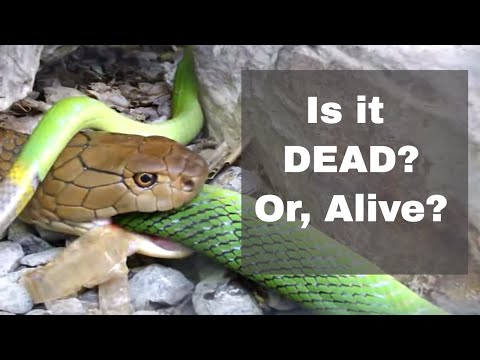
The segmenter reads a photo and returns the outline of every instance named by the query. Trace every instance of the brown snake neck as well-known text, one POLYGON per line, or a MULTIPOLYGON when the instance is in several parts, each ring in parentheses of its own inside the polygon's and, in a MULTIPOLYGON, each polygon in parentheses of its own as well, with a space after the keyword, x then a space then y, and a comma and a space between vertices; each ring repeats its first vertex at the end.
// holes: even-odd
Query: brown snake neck
MULTIPOLYGON (((204 159, 181 144, 160 136, 145 137, 130 135, 96 132, 81 132, 74 137, 63 151, 27 206, 19 217, 22 221, 53 230, 78 235, 97 225, 108 222, 112 216, 123 213, 164 211, 179 207, 194 198, 207 179, 208 167, 204 159), (138 181, 139 174, 153 174, 155 181, 149 186, 140 186, 138 181)), ((0 181, 4 178, 29 135, 0 128, 0 181)))

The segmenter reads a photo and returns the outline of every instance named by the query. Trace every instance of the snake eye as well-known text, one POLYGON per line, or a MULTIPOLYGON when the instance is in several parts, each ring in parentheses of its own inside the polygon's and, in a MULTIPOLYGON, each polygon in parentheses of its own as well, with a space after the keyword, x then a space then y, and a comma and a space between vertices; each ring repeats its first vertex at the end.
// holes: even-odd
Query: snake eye
POLYGON ((134 175, 134 179, 137 185, 141 187, 145 188, 149 187, 154 184, 157 178, 155 174, 147 173, 139 173, 134 175))

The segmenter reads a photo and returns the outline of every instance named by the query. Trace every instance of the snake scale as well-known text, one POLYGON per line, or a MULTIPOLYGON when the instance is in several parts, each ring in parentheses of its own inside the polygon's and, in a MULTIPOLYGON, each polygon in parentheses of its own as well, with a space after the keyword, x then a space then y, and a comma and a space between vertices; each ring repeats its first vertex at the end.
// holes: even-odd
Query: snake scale
MULTIPOLYGON (((164 237, 182 244, 209 257, 260 284, 277 291, 284 296, 316 312, 323 314, 447 314, 443 310, 416 294, 391 276, 380 273, 376 275, 326 274, 268 273, 252 270, 246 271, 242 265, 242 201, 255 201, 232 191, 209 185, 204 185, 202 191, 194 198, 178 209, 167 211, 137 212, 115 216, 112 221, 130 231, 164 237)), ((91 128, 112 132, 145 136, 161 135, 184 144, 192 140, 203 126, 203 117, 197 96, 191 51, 187 48, 184 58, 177 70, 173 96, 173 119, 156 127, 138 123, 119 114, 97 101, 87 98, 75 98, 63 100, 51 108, 24 146, 21 140, 16 146, 23 145, 23 149, 12 166, 10 159, 2 159, 9 164, 5 178, 0 185, 0 203, 3 215, 0 219, 0 230, 5 229, 24 209, 39 183, 43 181, 66 145, 80 129, 91 128), (52 138, 60 132, 59 138, 52 138)), ((303 249, 302 231, 273 234, 268 232, 269 228, 260 227, 256 233, 257 240, 266 245, 259 249, 267 255, 271 248, 267 246, 268 240, 274 235, 289 243, 289 247, 282 250, 286 257, 303 249)), ((324 254, 316 257, 316 262, 346 250, 342 246, 319 231, 314 229, 321 250, 324 245, 324 254)))

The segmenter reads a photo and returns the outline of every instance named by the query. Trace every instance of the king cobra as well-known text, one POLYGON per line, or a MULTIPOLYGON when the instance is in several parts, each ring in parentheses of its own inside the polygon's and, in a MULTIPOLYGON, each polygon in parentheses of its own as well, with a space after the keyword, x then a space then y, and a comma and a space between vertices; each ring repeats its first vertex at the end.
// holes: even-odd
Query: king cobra
MULTIPOLYGON (((30 137, 7 130, 0 132, 0 232, 16 218, 48 229, 82 235, 49 264, 24 276, 24 283, 36 303, 71 295, 83 287, 100 286, 100 295, 114 303, 119 291, 128 292, 126 257, 135 252, 157 257, 184 257, 194 251, 202 253, 230 269, 320 314, 448 314, 443 310, 423 298, 391 276, 384 273, 359 275, 347 274, 299 274, 295 272, 265 273, 256 268, 246 271, 242 265, 242 202, 255 200, 235 192, 206 184, 208 168, 202 158, 185 147, 203 128, 203 114, 199 103, 191 48, 187 47, 176 71, 172 101, 172 119, 158 125, 145 124, 134 121, 116 112, 100 102, 86 97, 71 98, 59 101, 45 115, 30 137), (166 239, 180 245, 172 248, 157 239, 166 239), (80 276, 79 266, 96 276, 80 276)), ((272 233, 276 228, 260 225, 255 232, 261 251, 268 253, 273 238, 288 242, 289 246, 275 249, 286 257, 300 253, 318 263, 338 258, 340 270, 342 260, 359 257, 317 229, 313 229, 310 235, 318 239, 314 248, 309 249, 302 230, 272 233)))

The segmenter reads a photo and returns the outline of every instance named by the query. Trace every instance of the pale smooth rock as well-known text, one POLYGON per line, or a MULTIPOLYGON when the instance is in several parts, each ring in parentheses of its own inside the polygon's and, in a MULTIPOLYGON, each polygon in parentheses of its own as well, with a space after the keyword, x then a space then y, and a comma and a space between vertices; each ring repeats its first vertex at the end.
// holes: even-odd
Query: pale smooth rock
POLYGON ((96 288, 95 289, 89 290, 86 291, 77 297, 81 302, 84 308, 88 310, 100 309, 99 308, 99 301, 98 292, 96 288))
POLYGON ((0 315, 15 315, 15 314, 8 312, 0 311, 0 315))
POLYGON ((15 270, 19 263, 19 261, 24 255, 21 245, 8 241, 0 242, 0 276, 4 275, 11 271, 15 270))
POLYGON ((43 45, 4 45, 0 47, 0 112, 9 108, 11 104, 26 97, 32 89, 36 73, 38 69, 43 45))
POLYGON ((146 267, 139 271, 129 280, 130 292, 135 310, 154 310, 161 305, 167 304, 170 305, 175 305, 192 293, 194 286, 181 272, 158 264, 154 264, 146 267))
POLYGON ((254 299, 245 289, 235 282, 230 281, 230 279, 220 279, 212 277, 198 283, 195 289, 192 299, 195 312, 199 315, 263 315, 262 311, 254 299))
POLYGON ((33 304, 31 299, 26 289, 20 284, 16 282, 12 281, 8 278, 4 277, 0 277, 0 311, 4 311, 13 313, 18 314, 23 314, 29 311, 33 308, 33 304))
POLYGON ((161 315, 158 312, 150 310, 139 310, 141 311, 137 311, 132 314, 133 315, 161 315))
POLYGON ((22 258, 20 261, 21 264, 31 267, 34 267, 46 264, 52 260, 63 251, 64 247, 56 247, 37 253, 28 255, 22 258))
POLYGON ((35 309, 26 313, 26 315, 52 315, 52 313, 50 311, 42 309, 35 309))
POLYGON ((50 244, 41 238, 30 233, 25 233, 20 235, 15 236, 13 242, 20 244, 23 250, 26 255, 38 253, 53 248, 50 244))
POLYGON ((51 301, 46 303, 45 305, 48 311, 50 311, 54 315, 86 315, 87 313, 82 305, 81 301, 75 298, 69 298, 67 299, 63 299, 51 301))
POLYGON ((17 219, 12 222, 12 223, 8 229, 7 239, 10 241, 15 242, 31 234, 32 234, 32 230, 29 226, 17 219))

